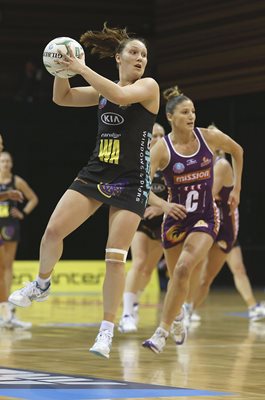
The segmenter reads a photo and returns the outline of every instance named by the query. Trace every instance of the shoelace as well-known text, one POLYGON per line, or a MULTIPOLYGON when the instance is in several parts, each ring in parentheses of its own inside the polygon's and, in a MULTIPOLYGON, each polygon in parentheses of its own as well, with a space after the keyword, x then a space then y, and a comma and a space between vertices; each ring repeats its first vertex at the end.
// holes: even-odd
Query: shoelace
POLYGON ((156 331, 154 335, 155 336, 159 338, 159 339, 163 338, 166 339, 167 337, 164 332, 160 329, 156 331))
POLYGON ((32 282, 23 282, 24 287, 25 286, 21 291, 21 293, 27 295, 27 296, 31 296, 35 294, 39 294, 39 290, 41 290, 40 288, 36 286, 36 282, 34 281, 32 282))
POLYGON ((179 321, 175 321, 175 323, 173 323, 173 328, 172 330, 174 334, 182 334, 183 330, 183 328, 181 324, 180 325, 179 321))
POLYGON ((111 341, 112 337, 111 331, 110 333, 108 330, 102 330, 104 331, 100 331, 97 337, 97 341, 104 341, 106 339, 109 341, 111 341))

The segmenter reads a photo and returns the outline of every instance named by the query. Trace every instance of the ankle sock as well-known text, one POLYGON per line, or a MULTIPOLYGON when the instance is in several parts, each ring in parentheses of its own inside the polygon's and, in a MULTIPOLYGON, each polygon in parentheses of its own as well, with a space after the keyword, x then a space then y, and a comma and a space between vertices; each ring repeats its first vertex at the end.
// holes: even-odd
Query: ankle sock
POLYGON ((44 279, 43 279, 38 276, 37 275, 37 279, 36 280, 40 288, 44 290, 45 289, 49 286, 51 278, 51 277, 44 279))
POLYGON ((101 323, 101 325, 99 331, 107 330, 111 332, 113 336, 114 328, 114 323, 113 323, 109 321, 103 320, 101 323))
POLYGON ((137 301, 137 297, 135 293, 129 292, 125 292, 123 296, 123 315, 132 315, 133 313, 133 304, 137 301))

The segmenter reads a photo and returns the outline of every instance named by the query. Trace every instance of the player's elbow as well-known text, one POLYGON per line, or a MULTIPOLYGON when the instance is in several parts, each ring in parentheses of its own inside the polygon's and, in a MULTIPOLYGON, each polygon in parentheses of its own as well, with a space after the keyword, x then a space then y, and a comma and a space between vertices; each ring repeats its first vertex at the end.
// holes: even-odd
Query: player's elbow
POLYGON ((56 105, 62 106, 64 105, 62 99, 55 95, 53 95, 52 100, 56 105))
POLYGON ((237 152, 242 158, 244 153, 243 147, 239 144, 237 142, 237 152))

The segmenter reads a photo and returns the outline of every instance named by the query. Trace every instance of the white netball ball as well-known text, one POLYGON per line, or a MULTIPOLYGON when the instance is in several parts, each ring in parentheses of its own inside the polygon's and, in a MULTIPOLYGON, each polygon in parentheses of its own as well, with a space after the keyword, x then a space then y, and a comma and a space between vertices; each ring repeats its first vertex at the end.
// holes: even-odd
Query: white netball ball
POLYGON ((69 55, 69 48, 71 48, 74 54, 77 58, 81 58, 82 54, 84 54, 84 51, 81 45, 75 40, 69 37, 58 37, 49 42, 45 48, 43 52, 43 62, 46 69, 51 75, 56 76, 62 78, 70 78, 76 75, 76 74, 68 70, 64 67, 58 64, 58 61, 63 58, 63 54, 69 55))

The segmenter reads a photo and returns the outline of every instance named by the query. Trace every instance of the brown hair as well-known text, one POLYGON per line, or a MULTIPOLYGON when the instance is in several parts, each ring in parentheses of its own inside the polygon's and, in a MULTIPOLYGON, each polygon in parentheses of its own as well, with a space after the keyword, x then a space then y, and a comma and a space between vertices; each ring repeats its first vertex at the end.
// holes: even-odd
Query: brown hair
POLYGON ((174 87, 169 88, 164 91, 163 94, 164 97, 167 102, 166 105, 166 113, 170 113, 171 114, 173 113, 176 106, 184 101, 189 100, 191 100, 186 96, 179 90, 178 86, 174 86, 174 87))
POLYGON ((112 57, 116 54, 122 52, 127 43, 133 40, 140 40, 146 46, 144 39, 129 36, 126 28, 111 28, 107 27, 107 22, 105 22, 102 31, 88 31, 81 35, 80 39, 80 43, 89 49, 91 54, 98 54, 101 59, 103 58, 112 57))

